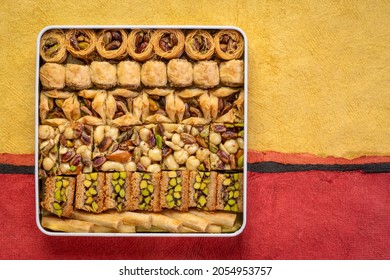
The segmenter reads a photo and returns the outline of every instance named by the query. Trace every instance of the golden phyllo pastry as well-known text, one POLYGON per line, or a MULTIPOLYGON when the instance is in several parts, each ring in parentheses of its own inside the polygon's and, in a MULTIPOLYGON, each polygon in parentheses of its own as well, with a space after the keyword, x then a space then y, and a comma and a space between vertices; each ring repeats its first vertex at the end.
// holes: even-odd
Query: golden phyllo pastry
POLYGON ((176 118, 176 111, 174 94, 174 90, 170 89, 162 89, 156 88, 154 89, 144 89, 142 96, 142 102, 143 106, 142 119, 144 123, 170 123, 175 122, 176 118))
POLYGON ((242 56, 244 49, 244 39, 238 31, 234 30, 221 30, 214 35, 215 48, 216 56, 224 60, 238 59, 242 56))
POLYGON ((66 32, 66 47, 69 53, 73 55, 74 57, 82 59, 89 62, 94 53, 96 49, 96 45, 97 39, 96 35, 94 31, 89 29, 71 29, 66 32))
POLYGON ((209 61, 201 61, 197 62, 194 66, 193 72, 193 76, 194 84, 199 87, 202 88, 212 88, 218 85, 219 85, 220 81, 219 70, 217 62, 207 60, 209 61))
POLYGON ((121 61, 117 66, 117 73, 118 85, 122 87, 132 89, 136 89, 140 87, 141 85, 141 67, 139 63, 135 61, 131 61, 125 60, 127 61, 121 61))
POLYGON ((45 124, 57 126, 68 122, 77 119, 79 115, 79 110, 76 93, 54 90, 48 91, 42 91, 40 94, 40 105, 39 103, 40 123, 45 124))
POLYGON ((100 88, 110 88, 114 87, 117 83, 117 73, 116 65, 105 62, 93 61, 90 65, 91 75, 91 79, 94 85, 95 85, 100 88))
POLYGON ((152 37, 151 44, 152 42, 155 53, 159 56, 165 59, 169 59, 178 58, 183 54, 184 50, 185 37, 184 33, 180 30, 176 29, 161 29, 155 31, 152 37))
POLYGON ((176 87, 187 87, 192 85, 193 81, 193 68, 192 63, 184 59, 172 59, 168 62, 167 67, 167 73, 169 82, 171 86, 176 87))
POLYGON ((175 105, 176 109, 178 122, 187 124, 202 125, 207 124, 211 121, 210 112, 210 97, 207 90, 195 88, 190 88, 179 91, 176 91, 175 98, 175 105))
POLYGON ((215 44, 213 38, 210 33, 204 30, 193 30, 186 35, 185 44, 185 52, 191 59, 196 60, 209 60, 213 56, 215 48, 215 44))
POLYGON ((108 59, 120 60, 125 58, 127 55, 127 33, 122 29, 105 29, 99 32, 96 46, 97 51, 101 57, 108 59))
POLYGON ((66 86, 73 89, 78 90, 87 89, 92 87, 93 85, 91 80, 91 76, 90 69, 88 65, 68 64, 66 66, 66 86))
POLYGON ((141 123, 141 118, 142 110, 138 110, 136 106, 134 106, 134 100, 139 96, 139 92, 132 91, 125 89, 118 88, 107 92, 106 107, 106 120, 108 124, 118 127, 122 127, 139 124, 141 123))
POLYGON ((40 55, 44 61, 54 63, 61 63, 65 61, 67 57, 67 54, 65 42, 65 33, 61 30, 55 29, 53 30, 49 30, 44 33, 41 38, 40 43, 40 55))
POLYGON ((47 63, 40 67, 39 75, 42 86, 46 89, 61 89, 65 87, 65 68, 62 64, 52 63, 47 63))
POLYGON ((148 30, 134 29, 129 33, 128 40, 127 52, 134 60, 142 62, 146 61, 154 56, 153 46, 150 41, 151 41, 153 30, 148 30))
POLYGON ((80 118, 76 120, 82 124, 95 125, 101 125, 106 124, 106 120, 107 104, 106 106, 107 92, 104 90, 92 90, 88 89, 86 90, 82 90, 78 92, 78 105, 80 109, 80 118))
POLYGON ((225 61, 220 63, 219 67, 220 73, 220 77, 221 83, 222 85, 235 87, 236 86, 242 86, 244 83, 244 64, 243 60, 228 60, 230 61, 225 61))
POLYGON ((164 62, 155 60, 153 61, 148 61, 143 64, 141 70, 141 80, 143 84, 147 87, 159 87, 166 86, 167 82, 167 72, 166 65, 164 62))
POLYGON ((244 112, 244 92, 242 88, 219 87, 220 88, 209 90, 210 96, 210 110, 212 121, 216 122, 225 123, 239 123, 243 122, 244 112))

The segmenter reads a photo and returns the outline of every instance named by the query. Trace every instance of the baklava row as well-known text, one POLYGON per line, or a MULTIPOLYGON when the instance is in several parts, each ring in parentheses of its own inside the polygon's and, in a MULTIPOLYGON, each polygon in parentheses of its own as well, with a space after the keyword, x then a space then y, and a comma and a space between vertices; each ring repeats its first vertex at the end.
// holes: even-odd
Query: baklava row
POLYGON ((164 171, 157 173, 135 172, 96 172, 76 175, 78 177, 64 176, 55 176, 46 178, 43 182, 43 195, 41 204, 44 209, 60 217, 71 217, 74 209, 95 213, 101 213, 105 211, 115 209, 119 212, 126 211, 146 211, 157 212, 167 209, 182 211, 187 211, 192 208, 207 211, 221 210, 235 212, 242 212, 243 202, 242 184, 243 178, 243 173, 225 173, 182 170, 178 171, 164 171))

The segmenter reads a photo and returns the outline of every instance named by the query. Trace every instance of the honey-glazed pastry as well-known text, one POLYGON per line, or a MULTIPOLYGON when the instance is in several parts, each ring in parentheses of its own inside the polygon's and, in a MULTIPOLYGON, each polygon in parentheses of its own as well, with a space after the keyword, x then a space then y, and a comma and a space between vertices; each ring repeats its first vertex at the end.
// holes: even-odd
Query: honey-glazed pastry
POLYGON ((165 59, 169 59, 178 58, 183 54, 184 50, 185 36, 182 30, 176 29, 160 29, 155 31, 151 39, 151 42, 153 46, 155 53, 159 56, 165 59))
POLYGON ((161 173, 154 173, 134 172, 132 175, 131 185, 132 187, 132 198, 131 209, 134 211, 139 210, 153 212, 157 212, 161 211, 160 200, 160 181, 161 173))
POLYGON ((45 32, 42 36, 40 40, 40 55, 42 59, 46 62, 55 63, 61 63, 65 61, 67 57, 67 53, 65 41, 65 33, 61 30, 57 29, 53 29, 45 32))
POLYGON ((208 89, 208 88, 212 88, 218 85, 219 85, 220 81, 219 70, 217 62, 208 60, 206 61, 200 61, 194 64, 193 71, 193 80, 195 85, 201 88, 208 89))
POLYGON ((190 32, 186 35, 185 44, 185 52, 191 59, 196 60, 209 60, 214 54, 215 48, 215 44, 212 36, 208 31, 196 29, 190 32))
POLYGON ((40 67, 39 74, 41 84, 44 89, 61 89, 65 87, 65 68, 62 64, 54 63, 45 63, 44 65, 40 67))
POLYGON ((96 49, 100 56, 107 59, 120 60, 124 59, 127 55, 127 33, 122 29, 105 29, 100 31, 97 37, 98 37, 96 45, 96 49))
POLYGON ((90 69, 88 65, 71 64, 67 64, 65 68, 66 68, 66 86, 72 89, 77 90, 87 89, 92 87, 93 85, 91 80, 91 76, 90 69))
POLYGON ((119 86, 126 88, 132 89, 136 89, 140 87, 141 85, 141 67, 139 63, 135 61, 121 61, 117 66, 117 81, 119 86))
POLYGON ((147 87, 159 87, 166 86, 167 82, 167 71, 165 62, 154 60, 152 61, 148 61, 143 64, 141 70, 141 80, 143 84, 147 87))
POLYGON ((160 135, 161 140, 162 158, 163 158, 161 168, 163 170, 209 170, 210 166, 209 159, 210 151, 208 150, 209 126, 195 126, 180 124, 170 124, 166 123, 164 124, 159 124, 159 134, 155 134, 156 138, 160 135))
POLYGON ((142 112, 136 109, 133 104, 135 99, 140 93, 138 92, 120 88, 115 89, 115 90, 107 92, 106 107, 107 107, 106 112, 107 124, 118 127, 122 127, 127 126, 141 124, 141 116, 142 112))
POLYGON ((243 173, 219 173, 217 179, 217 191, 216 206, 216 210, 221 210, 235 212, 243 212, 243 173))
POLYGON ((90 62, 91 58, 96 50, 97 37, 93 29, 70 29, 66 31, 66 47, 69 53, 71 53, 74 57, 83 59, 85 61, 90 62))
POLYGON ((213 171, 203 172, 205 171, 190 171, 189 188, 189 207, 198 209, 206 211, 214 211, 216 206, 217 180, 217 173, 213 171))
POLYGON ((193 68, 192 63, 184 59, 172 59, 168 62, 167 67, 167 74, 169 82, 172 87, 187 87, 192 85, 193 79, 193 68))
POLYGON ((203 125, 207 124, 211 121, 210 110, 210 97, 207 90, 200 89, 196 88, 189 88, 179 91, 175 91, 175 104, 177 115, 177 121, 180 123, 198 125, 203 125))
POLYGON ((103 186, 104 194, 104 211, 106 210, 115 209, 119 212, 130 210, 131 198, 131 180, 132 172, 127 172, 122 171, 120 172, 105 173, 106 178, 103 186))
POLYGON ((48 177, 57 175, 58 167, 59 163, 58 162, 58 154, 59 132, 57 127, 48 125, 38 125, 38 145, 39 149, 38 166, 38 174, 40 179, 48 177))
POLYGON ((58 176, 52 176, 54 177, 49 177, 43 180, 43 197, 41 203, 42 208, 60 217, 71 217, 73 210, 73 205, 75 193, 76 177, 58 176))
POLYGON ((100 88, 104 88, 105 89, 114 87, 117 83, 117 73, 116 75, 117 70, 116 65, 112 64, 108 62, 100 61, 93 61, 90 65, 91 77, 92 83, 98 87, 100 88))
POLYGON ((244 64, 243 60, 238 60, 232 59, 234 60, 225 61, 221 62, 219 66, 220 74, 220 80, 222 85, 234 87, 241 86, 244 84, 244 64))
POLYGON ((211 117, 214 122, 227 123, 239 123, 243 122, 244 114, 244 92, 242 88, 236 88, 222 87, 217 89, 209 90, 210 96, 210 109, 211 117))
POLYGON ((232 124, 212 123, 210 126, 209 145, 210 155, 210 160, 211 170, 217 170, 221 171, 232 170, 242 170, 244 165, 244 127, 242 123, 232 124))
POLYGON ((106 117, 107 105, 106 107, 107 92, 104 90, 97 90, 85 89, 87 90, 82 90, 78 92, 78 102, 80 109, 80 117, 77 121, 83 124, 94 125, 94 126, 106 124, 106 117))
POLYGON ((80 113, 80 109, 78 105, 76 93, 54 90, 49 91, 42 91, 40 94, 39 115, 41 124, 47 124, 56 126, 78 119, 80 113))
POLYGON ((216 56, 224 60, 239 59, 243 55, 244 47, 244 39, 238 31, 234 30, 221 30, 214 35, 215 49, 216 56))
POLYGON ((60 135, 59 140, 59 174, 66 175, 76 175, 80 173, 85 173, 92 172, 92 145, 93 127, 89 125, 85 125, 75 122, 73 122, 68 124, 59 126, 60 135))
POLYGON ((146 61, 150 59, 154 56, 153 46, 151 43, 152 34, 155 31, 146 29, 145 30, 141 29, 134 29, 129 32, 128 38, 128 42, 127 51, 130 57, 137 61, 142 62, 146 61))
POLYGON ((144 89, 142 96, 142 102, 143 106, 142 119, 144 123, 170 123, 175 122, 176 118, 176 110, 175 105, 174 90, 168 89, 162 89, 156 88, 154 89, 144 89))
POLYGON ((163 171, 161 174, 160 197, 160 204, 162 209, 172 209, 180 211, 188 211, 188 197, 189 175, 189 171, 184 170, 180 171, 175 171, 163 171))
POLYGON ((104 192, 103 187, 105 183, 105 173, 97 172, 92 173, 82 174, 77 174, 76 185, 75 208, 77 209, 95 213, 101 213, 104 209, 104 192))

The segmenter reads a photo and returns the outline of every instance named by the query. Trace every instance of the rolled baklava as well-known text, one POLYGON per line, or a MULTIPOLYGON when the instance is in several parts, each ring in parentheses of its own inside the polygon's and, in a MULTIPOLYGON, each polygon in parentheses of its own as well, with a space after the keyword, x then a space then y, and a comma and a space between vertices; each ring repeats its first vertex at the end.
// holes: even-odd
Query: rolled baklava
POLYGON ((154 32, 151 42, 153 46, 155 53, 159 56, 165 59, 169 59, 178 58, 184 53, 185 36, 182 30, 176 29, 159 29, 154 32))
POLYGON ((122 29, 105 29, 100 31, 97 37, 96 49, 100 56, 107 59, 120 60, 124 59, 127 55, 127 33, 122 29))
POLYGON ((62 30, 54 29, 55 30, 50 30, 44 33, 41 38, 40 43, 40 55, 44 61, 54 63, 61 63, 65 61, 67 57, 67 51, 65 41, 65 34, 62 30))
POLYGON ((94 31, 89 29, 71 29, 66 32, 66 42, 65 40, 67 50, 76 58, 80 58, 89 62, 91 56, 96 49, 96 45, 97 39, 96 35, 94 31))
POLYGON ((185 44, 185 52, 191 59, 196 60, 208 60, 214 55, 215 45, 213 38, 208 31, 196 29, 190 32, 186 35, 185 44))
POLYGON ((66 73, 65 68, 66 67, 61 64, 55 63, 45 63, 44 65, 40 67, 39 73, 39 77, 43 88, 46 89, 61 89, 65 87, 65 81, 66 73))
POLYGON ((146 61, 154 56, 153 45, 152 46, 151 41, 153 30, 132 29, 128 36, 127 52, 134 60, 142 62, 146 61))
POLYGON ((244 49, 244 39, 238 31, 234 30, 221 30, 214 35, 215 49, 216 56, 224 60, 238 59, 242 56, 244 49))

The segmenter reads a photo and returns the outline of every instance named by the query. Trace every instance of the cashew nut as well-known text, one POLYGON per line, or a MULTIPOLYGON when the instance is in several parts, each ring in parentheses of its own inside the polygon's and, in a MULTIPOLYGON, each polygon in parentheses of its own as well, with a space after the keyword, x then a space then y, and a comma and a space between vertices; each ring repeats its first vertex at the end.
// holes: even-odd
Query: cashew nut
POLYGON ((135 162, 131 162, 133 161, 129 162, 125 165, 125 170, 128 171, 133 172, 131 171, 136 171, 137 168, 135 162))
POLYGON ((111 161, 108 161, 104 162, 100 169, 102 170, 100 171, 125 171, 125 169, 123 165, 117 162, 111 161))
POLYGON ((178 163, 175 160, 173 155, 171 154, 169 155, 164 159, 164 163, 167 168, 167 169, 172 170, 177 170, 179 167, 178 163))
MULTIPOLYGON (((142 156, 140 159, 140 163, 146 168, 150 165, 152 161, 151 160, 150 158, 146 156, 142 156)), ((150 154, 150 151, 149 152, 150 154)))
POLYGON ((38 137, 44 140, 55 137, 54 136, 54 128, 48 125, 40 125, 38 129, 38 137))
POLYGON ((147 171, 153 173, 157 173, 161 171, 161 168, 159 164, 152 164, 148 166, 147 171))
POLYGON ((104 133, 105 127, 103 126, 97 126, 94 131, 94 143, 97 145, 101 143, 101 142, 104 138, 104 133))

